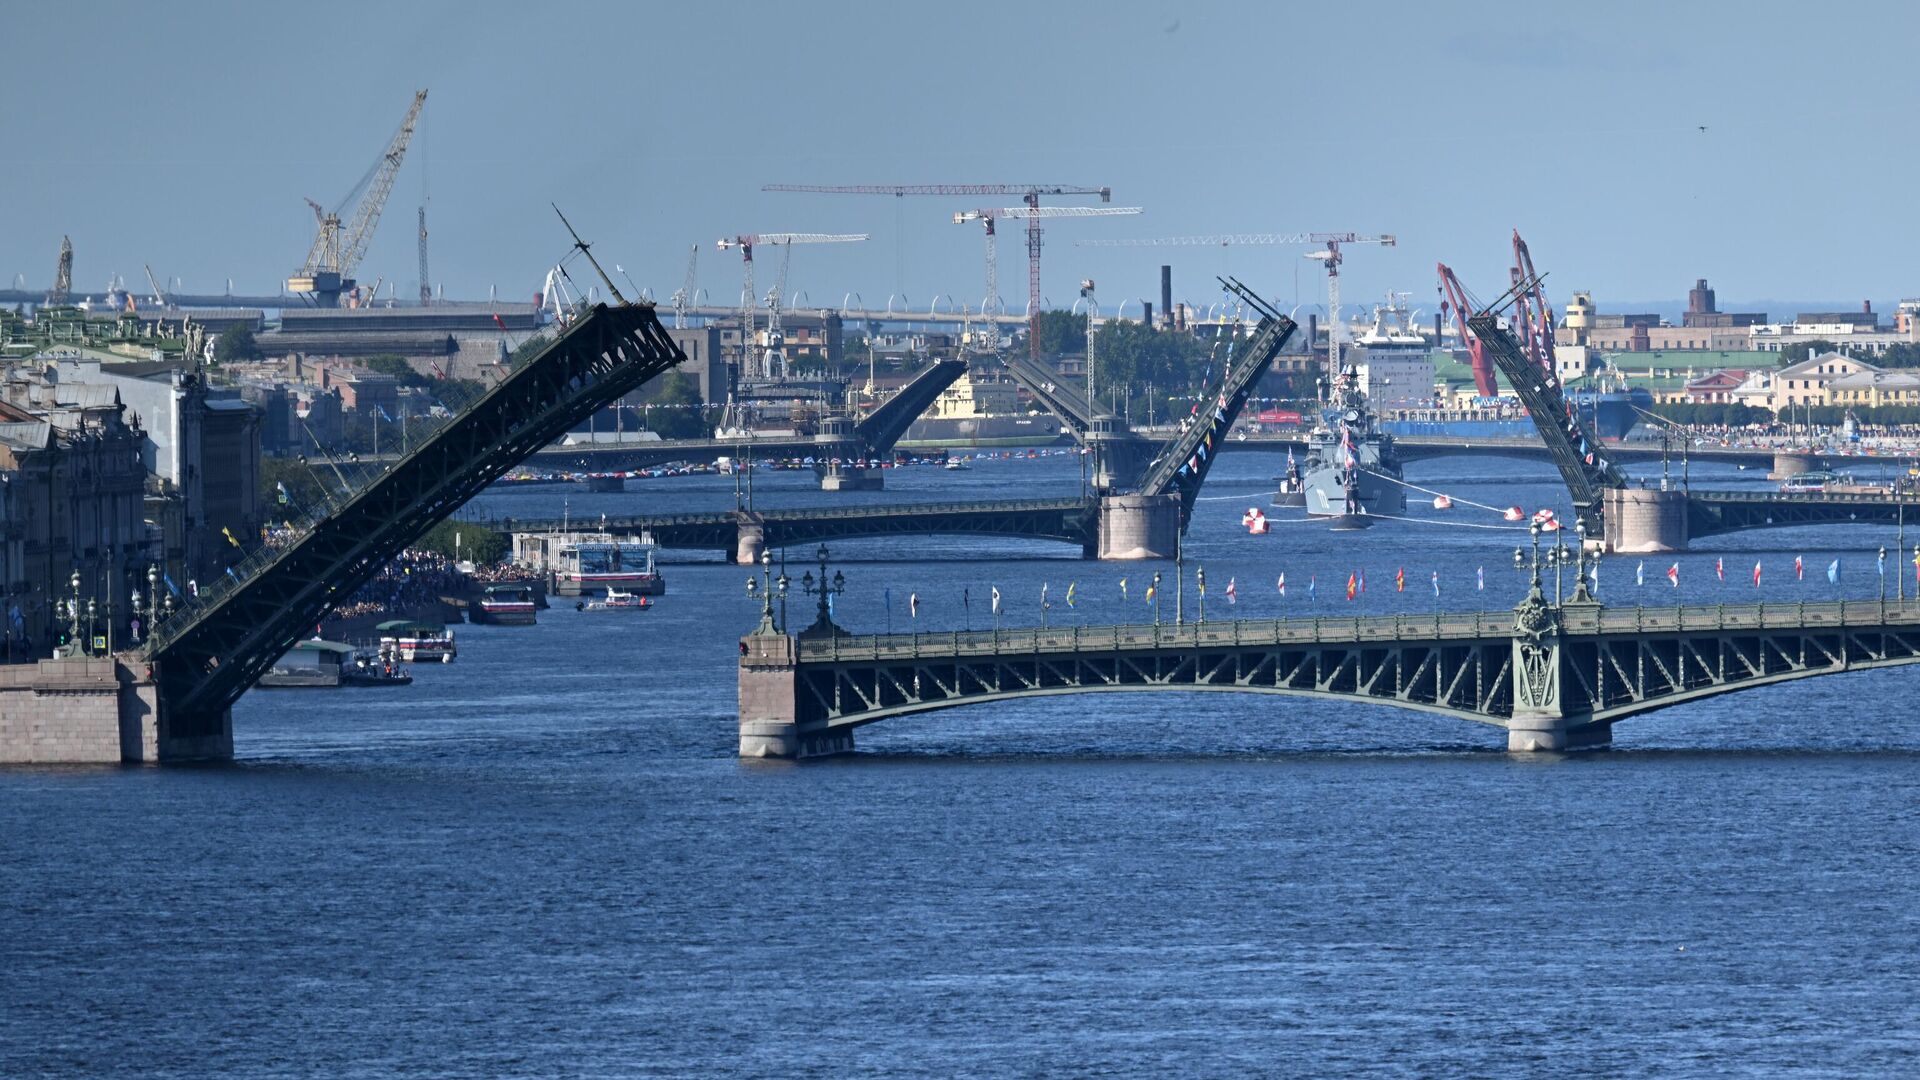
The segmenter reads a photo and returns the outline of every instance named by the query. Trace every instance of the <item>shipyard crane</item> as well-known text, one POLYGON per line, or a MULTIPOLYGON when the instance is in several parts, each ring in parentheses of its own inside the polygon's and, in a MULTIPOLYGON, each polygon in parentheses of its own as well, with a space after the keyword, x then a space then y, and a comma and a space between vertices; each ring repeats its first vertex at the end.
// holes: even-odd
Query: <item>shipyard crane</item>
POLYGON ((1000 219, 1026 219, 1030 221, 1040 218, 1119 216, 1139 215, 1144 210, 1139 207, 1036 207, 1023 206, 1017 207, 956 212, 952 217, 953 223, 964 224, 978 221, 984 225, 986 264, 986 295, 982 307, 982 313, 991 316, 991 308, 1001 302, 997 290, 997 260, 995 220, 1000 219))
POLYGON ((742 303, 741 353, 740 375, 744 377, 771 376, 771 371, 752 370, 755 333, 755 312, 758 297, 755 290, 753 250, 757 246, 789 246, 797 244, 838 243, 865 241, 869 234, 771 233, 743 234, 718 240, 716 247, 723 251, 738 247, 743 255, 744 281, 742 303))
POLYGON ((1337 376, 1339 370, 1341 321, 1340 306, 1339 268, 1343 261, 1342 246, 1349 244, 1377 244, 1383 246, 1396 246, 1396 238, 1393 234, 1365 235, 1348 232, 1315 232, 1299 234, 1251 233, 1206 235, 1150 239, 1080 241, 1076 246, 1099 247, 1221 246, 1319 244, 1322 248, 1303 257, 1323 263, 1328 274, 1329 371, 1337 376))
MULTIPOLYGON (((1040 196, 1067 195, 1096 195, 1104 204, 1111 201, 1111 188, 1063 184, 931 184, 909 185, 819 185, 773 184, 762 187, 766 191, 907 196, 963 196, 1016 195, 1021 197, 1026 209, 1038 209, 1040 196)), ((1039 322, 1041 306, 1040 259, 1042 244, 1039 217, 1029 217, 1027 221, 1027 246, 1029 266, 1029 290, 1028 311, 1030 356, 1039 359, 1039 322)))
POLYGON ((63 305, 69 302, 72 285, 73 248, 69 237, 63 234, 53 287, 47 297, 47 305, 63 305))
POLYGON ((697 291, 697 278, 698 244, 690 245, 689 259, 686 274, 682 287, 670 297, 674 313, 674 326, 677 330, 686 326, 686 312, 694 305, 697 291))
POLYGON ((322 307, 337 307, 341 293, 353 287, 352 274, 363 256, 393 185, 428 92, 420 89, 382 154, 336 209, 330 212, 308 198, 317 218, 317 233, 304 265, 287 282, 288 291, 322 307), (351 205, 349 220, 343 226, 342 213, 351 205))
POLYGON ((1442 293, 1441 308, 1443 315, 1452 310, 1457 332, 1468 352, 1477 394, 1482 399, 1498 398, 1498 389, 1492 362, 1481 339, 1469 330, 1467 320, 1475 309, 1458 277, 1444 264, 1436 264, 1442 293))
POLYGON ((172 307, 173 305, 166 292, 159 284, 149 264, 143 264, 143 268, 157 304, 166 307, 172 307))

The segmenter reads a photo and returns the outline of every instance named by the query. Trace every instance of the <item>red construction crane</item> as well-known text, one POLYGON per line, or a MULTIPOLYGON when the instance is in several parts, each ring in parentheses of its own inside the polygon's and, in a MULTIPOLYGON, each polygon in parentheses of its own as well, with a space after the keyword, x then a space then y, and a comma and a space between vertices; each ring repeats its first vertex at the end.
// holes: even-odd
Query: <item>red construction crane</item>
MULTIPOLYGON (((1111 188, 1064 184, 930 184, 908 185, 825 185, 771 184, 763 187, 764 191, 874 195, 980 196, 995 195, 1020 196, 1028 209, 1038 209, 1041 195, 1097 195, 1102 202, 1111 202, 1111 188)), ((1030 355, 1037 359, 1039 355, 1039 322, 1041 299, 1040 273, 1041 229, 1039 217, 1028 217, 1026 233, 1029 262, 1029 333, 1030 355)))
POLYGON ((1443 263, 1438 263, 1437 270, 1443 294, 1441 305, 1443 316, 1450 308, 1453 313, 1456 327, 1463 344, 1468 350, 1477 394, 1483 399, 1492 399, 1499 395, 1492 365, 1479 338, 1471 333, 1467 326, 1467 319, 1476 312, 1476 307, 1453 271, 1443 263))
POLYGON ((1552 311, 1541 287, 1542 276, 1535 272, 1528 247, 1516 229, 1513 233, 1514 264, 1510 269, 1512 286, 1516 292, 1516 319, 1525 355, 1549 373, 1554 370, 1553 354, 1554 332, 1552 311))

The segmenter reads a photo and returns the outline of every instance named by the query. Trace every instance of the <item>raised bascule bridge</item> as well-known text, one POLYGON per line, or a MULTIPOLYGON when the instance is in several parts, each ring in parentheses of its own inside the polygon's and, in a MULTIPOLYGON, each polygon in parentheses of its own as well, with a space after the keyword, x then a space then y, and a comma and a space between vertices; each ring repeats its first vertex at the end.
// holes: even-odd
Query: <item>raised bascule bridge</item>
MULTIPOLYGON (((751 565, 769 548, 888 536, 971 535, 1060 542, 1077 545, 1084 557, 1108 560, 1171 559, 1200 492, 1231 427, 1259 382, 1297 327, 1237 280, 1222 282, 1262 316, 1246 337, 1233 341, 1234 352, 1219 383, 1206 388, 1200 408, 1176 437, 1156 444, 1129 432, 1115 416, 1097 413, 1082 394, 1024 358, 1009 358, 1007 367, 1067 427, 1094 458, 1093 482, 1086 496, 794 509, 745 508, 715 512, 610 517, 599 529, 612 535, 649 538, 661 547, 716 551, 751 565)), ((896 427, 903 432, 919 411, 909 402, 894 414, 879 410, 865 422, 874 425, 871 438, 883 438, 896 427)), ((552 534, 578 527, 568 520, 515 520, 503 524, 514 534, 552 534)))
MULTIPOLYGON (((1781 682, 1920 662, 1920 600, 1616 608, 1597 603, 1588 589, 1583 565, 1570 598, 1543 589, 1537 530, 1531 589, 1512 611, 1053 627, 900 634, 854 634, 834 622, 825 597, 847 585, 837 572, 830 588, 823 550, 814 622, 794 634, 784 628, 785 582, 767 578, 760 627, 740 639, 738 753, 744 758, 803 758, 850 752, 858 727, 918 713, 1017 699, 1088 693, 1227 692, 1367 703, 1462 719, 1505 730, 1510 752, 1562 751, 1607 747, 1616 723, 1671 706, 1781 682)), ((1236 710, 1249 723, 1311 724, 1312 708, 1275 705, 1274 710, 1236 710)), ((1130 713, 1114 708, 1106 712, 1123 737, 1130 713)))
MULTIPOLYGON (((1479 355, 1484 355, 1502 374, 1523 403, 1572 498, 1583 542, 1593 549, 1627 554, 1684 551, 1692 539, 1750 529, 1822 524, 1904 524, 1920 506, 1920 492, 1891 492, 1883 494, 1706 490, 1662 480, 1657 487, 1633 484, 1617 463, 1623 455, 1600 440, 1566 396, 1553 362, 1551 315, 1524 244, 1516 232, 1514 285, 1491 304, 1478 305, 1444 264, 1437 268, 1479 355)), ((1804 472, 1810 462, 1804 454, 1773 455, 1775 472, 1804 472)))
POLYGON ((21 760, 165 760, 230 758, 232 751, 231 705, 283 654, 408 545, 520 461, 589 415, 686 359, 647 304, 598 305, 398 461, 385 466, 357 489, 333 495, 295 539, 282 547, 259 549, 157 627, 141 649, 111 657, 49 660, 5 670, 0 691, 0 747, 21 760))

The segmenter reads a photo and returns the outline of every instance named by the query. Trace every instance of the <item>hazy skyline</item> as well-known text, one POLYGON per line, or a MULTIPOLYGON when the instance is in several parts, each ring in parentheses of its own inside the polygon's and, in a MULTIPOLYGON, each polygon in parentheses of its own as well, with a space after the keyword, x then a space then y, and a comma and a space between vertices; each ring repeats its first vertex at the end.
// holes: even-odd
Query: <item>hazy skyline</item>
MULTIPOLYGON (((415 207, 428 203, 433 277, 452 298, 528 298, 568 244, 547 203, 558 202, 605 259, 663 298, 681 284, 689 245, 701 245, 699 282, 719 304, 739 300, 739 255, 713 249, 719 236, 780 230, 871 233, 868 243, 796 250, 789 293, 836 305, 849 290, 876 308, 898 293, 923 310, 939 293, 976 307, 984 290, 980 228, 950 221, 983 200, 762 193, 763 183, 1062 182, 1111 185, 1115 204, 1145 206, 1142 217, 1056 223, 1046 231, 1044 294, 1065 307, 1082 277, 1095 277, 1103 305, 1156 294, 1158 264, 1174 264, 1177 296, 1206 304, 1213 273, 1230 272, 1282 300, 1321 301, 1325 281, 1299 248, 1092 249, 1074 240, 1226 232, 1345 230, 1398 235, 1398 248, 1351 248, 1342 287, 1349 307, 1400 289, 1431 311, 1435 260, 1449 262, 1482 297, 1503 287, 1511 229, 1525 233, 1556 302, 1589 288, 1601 307, 1677 297, 1704 275, 1722 298, 1803 297, 1882 304, 1920 288, 1906 258, 1920 227, 1900 216, 1915 152, 1899 134, 1916 87, 1903 5, 1652 5, 1245 5, 1124 1, 1092 9, 987 3, 957 7, 578 4, 549 12, 525 5, 393 4, 343 24, 345 13, 236 4, 33 6, 9 18, 10 62, 1 73, 8 166, 0 175, 0 275, 46 286, 62 233, 74 237, 77 289, 98 291, 113 272, 145 292, 144 263, 194 292, 272 293, 304 257, 314 228, 303 195, 331 206, 367 171, 419 86, 432 96, 360 275, 416 292, 415 207)), ((1002 229, 999 289, 1010 311, 1025 305, 1025 253, 1017 228, 1002 229)))

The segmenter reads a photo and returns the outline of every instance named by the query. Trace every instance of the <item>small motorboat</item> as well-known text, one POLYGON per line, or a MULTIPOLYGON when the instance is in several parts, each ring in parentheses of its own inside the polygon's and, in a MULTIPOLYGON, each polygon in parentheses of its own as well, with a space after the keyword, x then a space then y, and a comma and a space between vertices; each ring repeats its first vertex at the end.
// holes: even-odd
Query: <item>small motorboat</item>
POLYGON ((578 602, 575 610, 586 612, 601 611, 647 610, 653 606, 652 600, 645 595, 609 588, 604 599, 578 602))
POLYGON ((951 458, 946 461, 943 467, 946 471, 965 471, 971 469, 971 465, 959 458, 951 458))

